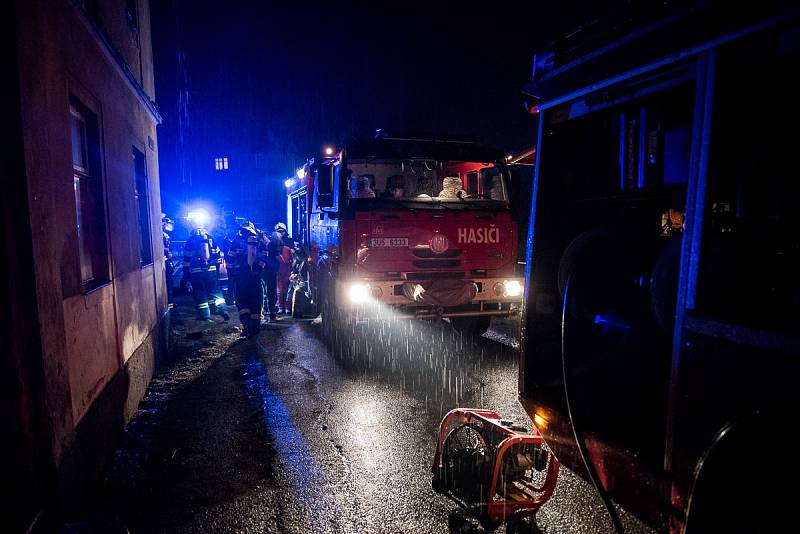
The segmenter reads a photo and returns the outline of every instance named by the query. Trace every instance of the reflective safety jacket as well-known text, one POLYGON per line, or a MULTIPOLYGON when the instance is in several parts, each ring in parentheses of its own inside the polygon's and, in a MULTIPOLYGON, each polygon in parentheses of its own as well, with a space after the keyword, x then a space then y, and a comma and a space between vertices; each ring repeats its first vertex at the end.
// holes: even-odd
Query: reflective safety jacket
POLYGON ((187 239, 184 249, 184 260, 183 262, 184 272, 188 271, 189 274, 195 274, 203 272, 217 272, 222 260, 219 247, 215 245, 212 238, 203 230, 197 230, 187 239))
POLYGON ((266 259, 266 247, 261 240, 254 234, 245 230, 240 230, 232 242, 225 257, 228 270, 235 275, 245 270, 253 272, 260 272, 264 267, 266 259))
POLYGON ((171 240, 170 235, 166 232, 162 230, 162 237, 164 252, 164 259, 171 262, 173 255, 171 248, 171 240))

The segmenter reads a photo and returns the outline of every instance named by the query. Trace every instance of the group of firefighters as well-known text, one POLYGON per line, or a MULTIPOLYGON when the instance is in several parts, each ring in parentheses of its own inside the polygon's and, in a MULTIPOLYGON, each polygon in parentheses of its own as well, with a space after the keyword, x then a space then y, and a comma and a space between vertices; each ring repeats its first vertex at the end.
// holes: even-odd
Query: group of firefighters
MULTIPOLYGON (((213 314, 221 315, 225 320, 231 319, 226 311, 226 304, 236 304, 245 336, 253 336, 260 330, 265 310, 271 323, 279 316, 291 313, 291 295, 304 277, 306 256, 302 248, 288 234, 286 225, 279 221, 270 233, 257 229, 251 221, 245 221, 233 235, 221 237, 222 247, 212 237, 202 221, 195 221, 194 227, 184 246, 182 279, 180 286, 192 294, 199 319, 210 321, 213 314)), ((169 307, 173 307, 174 290, 171 281, 176 269, 169 236, 174 229, 174 222, 164 214, 162 224, 169 307)))

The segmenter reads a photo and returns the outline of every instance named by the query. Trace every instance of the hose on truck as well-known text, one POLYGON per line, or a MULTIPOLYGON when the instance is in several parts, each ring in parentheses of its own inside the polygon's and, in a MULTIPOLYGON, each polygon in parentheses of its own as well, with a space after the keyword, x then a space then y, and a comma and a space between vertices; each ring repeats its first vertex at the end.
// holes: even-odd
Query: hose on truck
POLYGON ((598 474, 589 456, 588 449, 585 442, 582 429, 575 418, 570 399, 567 376, 567 322, 570 315, 568 308, 569 304, 570 288, 572 281, 572 275, 566 281, 562 306, 561 349, 562 377, 566 399, 567 413, 580 454, 589 476, 609 515, 616 533, 624 534, 624 529, 620 518, 608 494, 600 481, 598 474))

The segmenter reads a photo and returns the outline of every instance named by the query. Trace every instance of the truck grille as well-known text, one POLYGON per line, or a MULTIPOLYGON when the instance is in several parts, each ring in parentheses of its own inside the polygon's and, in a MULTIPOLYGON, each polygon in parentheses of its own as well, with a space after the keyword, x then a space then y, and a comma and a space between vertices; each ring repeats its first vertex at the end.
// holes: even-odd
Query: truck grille
POLYGON ((412 251, 414 255, 419 258, 429 259, 432 258, 453 258, 458 257, 464 252, 460 249, 449 249, 442 253, 438 254, 434 253, 430 248, 417 248, 412 251))
POLYGON ((426 269, 442 268, 454 268, 460 266, 461 261, 457 259, 427 259, 425 260, 415 260, 413 263, 414 267, 426 269))

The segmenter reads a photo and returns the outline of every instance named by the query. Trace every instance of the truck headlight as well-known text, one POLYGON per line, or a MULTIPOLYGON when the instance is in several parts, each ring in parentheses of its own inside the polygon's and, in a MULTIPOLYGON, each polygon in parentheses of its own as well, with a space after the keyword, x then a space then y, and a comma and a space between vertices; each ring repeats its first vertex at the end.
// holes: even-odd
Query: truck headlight
POLYGON ((367 301, 370 295, 369 286, 365 284, 361 283, 355 283, 350 286, 348 292, 348 296, 351 302, 358 304, 363 303, 367 301))
POLYGON ((505 296, 510 297, 518 297, 522 295, 523 289, 521 283, 517 280, 507 280, 503 282, 504 288, 505 296))

